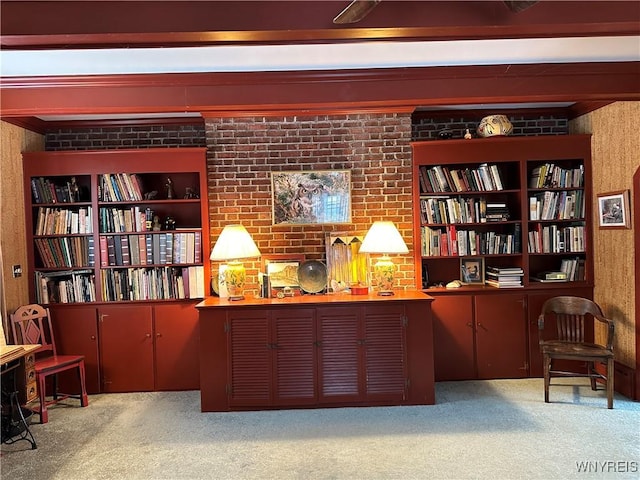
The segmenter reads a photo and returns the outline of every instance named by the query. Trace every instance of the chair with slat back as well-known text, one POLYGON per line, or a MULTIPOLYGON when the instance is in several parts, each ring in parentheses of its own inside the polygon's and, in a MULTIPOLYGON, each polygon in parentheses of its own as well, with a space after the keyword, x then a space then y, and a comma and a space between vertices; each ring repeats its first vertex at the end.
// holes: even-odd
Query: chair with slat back
POLYGON ((596 380, 604 380, 606 384, 608 409, 613 408, 614 379, 614 355, 613 348, 614 322, 604 316, 603 312, 597 304, 586 298, 570 296, 558 296, 550 299, 545 302, 538 320, 538 326, 540 337, 540 347, 543 358, 544 386, 545 402, 549 403, 549 389, 552 377, 589 377, 593 391, 597 389, 596 380), (587 362, 587 372, 559 370, 554 369, 554 360, 573 360, 587 362), (591 340, 595 335, 595 330, 596 321, 606 326, 606 344, 601 344, 591 340), (556 326, 554 338, 544 338, 545 328, 545 319, 549 320, 555 316, 556 326), (606 375, 596 371, 596 363, 604 364, 606 368, 606 375))
POLYGON ((36 352, 35 372, 38 386, 39 406, 31 409, 40 414, 40 423, 48 423, 47 407, 68 398, 74 398, 79 399, 82 407, 88 406, 88 397, 86 393, 84 355, 57 355, 49 309, 36 304, 21 306, 11 315, 11 324, 14 341, 18 344, 42 344, 36 352), (81 390, 79 394, 63 394, 58 392, 57 374, 63 371, 77 369, 81 390), (52 376, 52 400, 47 400, 46 389, 46 378, 52 376))

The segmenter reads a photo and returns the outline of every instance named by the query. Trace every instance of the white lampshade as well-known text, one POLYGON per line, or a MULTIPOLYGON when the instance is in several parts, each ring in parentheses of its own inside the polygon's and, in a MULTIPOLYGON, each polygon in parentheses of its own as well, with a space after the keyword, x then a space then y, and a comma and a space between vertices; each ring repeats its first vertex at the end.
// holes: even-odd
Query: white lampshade
POLYGON ((400 254, 408 253, 408 248, 393 222, 389 221, 375 221, 367 233, 359 250, 360 252, 365 253, 400 254))
POLYGON ((229 225, 224 228, 214 246, 211 252, 210 259, 215 261, 235 260, 262 256, 260 252, 249 233, 243 225, 229 225))

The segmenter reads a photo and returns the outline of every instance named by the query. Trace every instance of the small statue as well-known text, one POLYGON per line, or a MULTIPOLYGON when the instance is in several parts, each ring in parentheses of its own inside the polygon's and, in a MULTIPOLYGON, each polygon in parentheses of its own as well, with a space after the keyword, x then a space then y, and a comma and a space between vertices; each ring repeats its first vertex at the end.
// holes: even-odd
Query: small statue
POLYGON ((194 188, 190 187, 186 187, 185 190, 185 191, 184 199, 198 199, 199 197, 194 188))
POLYGON ((158 193, 157 190, 155 190, 153 191, 144 193, 144 199, 147 200, 154 200, 157 196, 158 193))
POLYGON ((175 218, 174 220, 173 217, 169 216, 167 216, 164 223, 164 230, 175 230, 176 226, 175 218))
POLYGON ((450 139, 453 137, 453 133, 451 130, 447 129, 444 129, 438 132, 438 138, 443 140, 450 139))
POLYGON ((173 183, 170 177, 167 178, 167 183, 165 184, 166 190, 167 199, 171 199, 175 198, 175 193, 173 189, 173 183))
POLYGON ((155 231, 160 231, 162 228, 159 220, 159 216, 158 215, 154 215, 153 218, 152 230, 155 231))
POLYGON ((69 186, 69 193, 70 201, 73 202, 79 202, 80 200, 79 188, 76 182, 76 177, 74 176, 75 177, 71 177, 71 182, 69 186))
POLYGON ((472 134, 470 133, 469 129, 466 129, 464 136, 464 139, 470 139, 472 138, 472 134))

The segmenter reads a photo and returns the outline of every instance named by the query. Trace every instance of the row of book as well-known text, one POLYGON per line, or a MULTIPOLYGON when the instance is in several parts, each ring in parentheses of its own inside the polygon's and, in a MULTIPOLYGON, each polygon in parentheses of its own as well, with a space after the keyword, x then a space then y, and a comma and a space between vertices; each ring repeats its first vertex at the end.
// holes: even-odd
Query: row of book
POLYGON ((568 258, 562 259, 560 269, 561 272, 565 272, 567 276, 567 281, 585 281, 585 263, 586 263, 584 258, 574 257, 576 258, 568 258))
POLYGON ((487 266, 485 276, 485 284, 498 288, 514 288, 523 287, 523 282, 524 270, 520 267, 505 267, 487 266))
POLYGON ((529 219, 533 221, 544 220, 562 220, 569 219, 584 218, 585 214, 585 209, 584 194, 581 189, 576 191, 547 191, 543 193, 537 194, 529 198, 529 219))
POLYGON ((481 232, 473 230, 457 229, 453 226, 443 228, 421 227, 421 256, 458 256, 504 254, 515 254, 520 253, 520 224, 515 224, 513 233, 481 232))
POLYGON ((93 229, 92 218, 92 207, 89 206, 76 209, 69 209, 53 207, 39 207, 36 219, 35 235, 79 234, 87 234, 92 233, 93 229))
POLYGON ((76 236, 72 237, 60 237, 38 238, 33 240, 35 244, 43 266, 49 268, 95 267, 95 250, 93 237, 89 236, 76 236))
POLYGON ((92 270, 76 270, 74 271, 46 272, 35 272, 36 292, 37 302, 42 304, 57 303, 83 303, 96 301, 95 277, 92 270))
POLYGON ((578 252, 585 252, 584 226, 574 226, 560 227, 556 225, 551 225, 542 227, 539 224, 537 229, 528 232, 528 249, 529 253, 555 253, 578 252))
POLYGON ((153 230, 154 211, 149 208, 143 209, 137 206, 128 208, 100 208, 99 213, 99 226, 101 234, 102 233, 144 232, 153 230))
POLYGON ((204 266, 191 266, 182 268, 170 267, 138 268, 131 268, 119 270, 101 270, 103 300, 109 301, 176 299, 204 298, 204 266))
POLYGON ((454 198, 444 197, 420 197, 420 211, 422 223, 434 224, 445 223, 482 223, 498 221, 507 221, 510 217, 510 213, 506 203, 500 202, 487 201, 485 197, 475 198, 468 198, 458 197, 454 198))
POLYGON ((500 172, 497 165, 482 164, 477 168, 451 169, 447 167, 439 165, 431 167, 424 166, 420 166, 419 171, 419 178, 421 189, 423 193, 447 192, 470 192, 503 190, 504 188, 500 172))
POLYGON ((100 235, 100 259, 102 267, 113 266, 146 265, 185 264, 200 263, 202 258, 201 252, 202 246, 201 231, 192 231, 188 232, 169 232, 126 235, 100 235))
POLYGON ((135 201, 139 201, 143 199, 143 188, 140 179, 136 174, 120 173, 114 174, 106 174, 100 175, 99 182, 99 200, 107 202, 135 201))
POLYGON ((578 188, 584 186, 584 165, 574 168, 563 168, 553 163, 546 163, 533 168, 529 180, 529 188, 578 188))
POLYGON ((30 180, 33 200, 35 204, 54 203, 69 203, 82 201, 82 189, 75 183, 75 177, 72 177, 70 181, 58 182, 63 184, 55 184, 52 180, 41 177, 35 178, 35 177, 30 180))

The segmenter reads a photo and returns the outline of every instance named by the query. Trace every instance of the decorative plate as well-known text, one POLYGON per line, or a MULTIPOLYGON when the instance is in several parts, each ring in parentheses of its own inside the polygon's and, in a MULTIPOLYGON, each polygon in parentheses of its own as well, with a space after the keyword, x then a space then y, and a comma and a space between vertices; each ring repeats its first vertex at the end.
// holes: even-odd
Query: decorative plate
POLYGON ((315 260, 309 260, 301 263, 298 268, 298 279, 300 287, 305 293, 316 293, 321 292, 327 287, 327 267, 323 262, 315 260))

